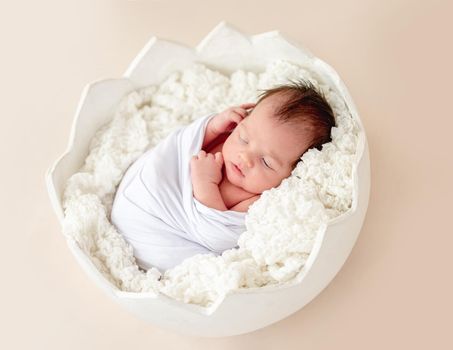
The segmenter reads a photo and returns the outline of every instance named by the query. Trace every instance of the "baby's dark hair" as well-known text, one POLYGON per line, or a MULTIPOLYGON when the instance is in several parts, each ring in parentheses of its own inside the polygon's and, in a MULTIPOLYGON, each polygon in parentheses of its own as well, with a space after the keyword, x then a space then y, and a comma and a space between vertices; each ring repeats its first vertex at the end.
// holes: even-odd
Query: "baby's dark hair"
MULTIPOLYGON (((289 123, 295 126, 297 131, 297 126, 302 124, 306 127, 308 124, 308 130, 311 131, 312 137, 310 144, 307 150, 311 148, 315 148, 321 150, 323 144, 331 141, 331 128, 336 126, 334 115, 322 92, 318 91, 311 82, 303 79, 296 81, 290 80, 288 84, 278 86, 271 89, 264 90, 259 94, 259 98, 256 104, 257 105, 263 100, 268 97, 275 94, 282 94, 287 97, 287 101, 277 108, 275 115, 276 119, 283 123, 289 123)), ((293 169, 297 164, 301 155, 292 165, 293 169)))

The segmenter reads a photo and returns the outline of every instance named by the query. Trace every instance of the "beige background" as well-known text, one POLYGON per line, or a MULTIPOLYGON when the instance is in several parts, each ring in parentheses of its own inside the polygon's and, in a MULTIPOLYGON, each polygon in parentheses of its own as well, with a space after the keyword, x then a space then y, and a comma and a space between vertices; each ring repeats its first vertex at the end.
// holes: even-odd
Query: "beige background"
POLYGON ((2 219, 1 236, 0 348, 5 349, 206 349, 274 349, 280 346, 288 349, 452 349, 452 258, 453 232, 451 228, 453 159, 451 152, 453 59, 452 36, 453 6, 447 1, 257 1, 238 0, 219 1, 167 0, 145 1, 43 1, 22 2, 2 1, 0 7, 1 112, 0 147, 2 165, 0 206, 2 219), (329 286, 312 302, 289 318, 261 330, 242 336, 215 339, 193 338, 171 333, 139 320, 104 295, 83 272, 67 248, 57 219, 51 208, 44 182, 45 171, 66 149, 73 116, 83 88, 88 82, 102 78, 120 77, 131 61, 152 35, 194 46, 223 19, 250 35, 276 29, 305 46, 336 69, 350 90, 365 126, 370 146, 372 173, 372 187, 368 213, 359 239, 344 267, 329 286))

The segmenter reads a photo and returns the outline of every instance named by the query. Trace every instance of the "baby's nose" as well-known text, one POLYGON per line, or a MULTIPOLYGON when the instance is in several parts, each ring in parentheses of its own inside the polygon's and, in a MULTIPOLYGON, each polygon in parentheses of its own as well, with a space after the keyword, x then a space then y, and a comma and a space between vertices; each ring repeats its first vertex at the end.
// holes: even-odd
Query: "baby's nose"
POLYGON ((241 159, 243 166, 251 167, 253 165, 251 160, 249 156, 244 153, 242 153, 240 157, 241 157, 241 159))

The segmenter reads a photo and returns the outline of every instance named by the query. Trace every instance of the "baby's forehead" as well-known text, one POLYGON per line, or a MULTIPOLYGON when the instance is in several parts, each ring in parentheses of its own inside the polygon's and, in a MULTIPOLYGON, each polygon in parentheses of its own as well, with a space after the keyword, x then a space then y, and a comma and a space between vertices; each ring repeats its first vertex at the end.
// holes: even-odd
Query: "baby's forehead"
MULTIPOLYGON (((277 153, 285 155, 287 153, 296 153, 299 148, 305 149, 306 145, 306 140, 311 138, 311 132, 304 131, 303 127, 296 126, 289 122, 276 121, 271 125, 263 126, 258 119, 244 119, 240 130, 245 132, 245 134, 248 138, 252 137, 255 143, 261 145, 266 149, 271 150, 277 153), (257 137, 253 137, 256 135, 260 135, 257 137)), ((292 159, 292 154, 288 157, 292 159)))
POLYGON ((281 133, 287 135, 292 135, 296 134, 300 135, 302 130, 306 132, 312 129, 311 123, 306 120, 302 119, 295 121, 287 121, 281 120, 278 116, 274 115, 266 118, 267 120, 261 117, 249 117, 242 120, 242 127, 246 129, 253 129, 254 131, 263 133, 263 130, 267 130, 271 132, 278 128, 280 134, 281 133), (265 128, 265 123, 269 127, 265 128))

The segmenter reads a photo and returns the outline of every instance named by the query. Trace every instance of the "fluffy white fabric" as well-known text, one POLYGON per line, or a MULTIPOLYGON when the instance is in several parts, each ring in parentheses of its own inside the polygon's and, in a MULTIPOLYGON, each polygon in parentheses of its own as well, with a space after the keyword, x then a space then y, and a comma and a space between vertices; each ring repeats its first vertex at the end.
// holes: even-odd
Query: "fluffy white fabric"
POLYGON ((324 82, 309 61, 302 66, 284 61, 274 61, 260 74, 238 70, 228 77, 199 64, 181 72, 174 72, 160 86, 150 86, 128 94, 120 103, 112 121, 100 129, 92 141, 84 166, 68 180, 63 199, 65 215, 63 232, 74 239, 107 278, 122 291, 163 293, 178 300, 208 307, 221 301, 228 291, 294 282, 300 275, 318 234, 325 230, 330 220, 346 212, 352 205, 352 174, 358 137, 359 126, 349 113, 342 99, 324 82), (154 147, 166 136, 177 128, 190 123, 196 118, 237 104, 257 101, 258 89, 266 89, 302 77, 308 79, 324 93, 335 114, 337 125, 332 131, 332 142, 324 145, 321 151, 313 149, 305 153, 293 173, 277 187, 265 192, 250 208, 246 216, 246 231, 240 236, 237 249, 226 250, 221 256, 198 254, 161 275, 155 267, 143 273, 136 264, 130 247, 109 221, 109 217, 116 188, 129 165, 147 150, 154 147))

